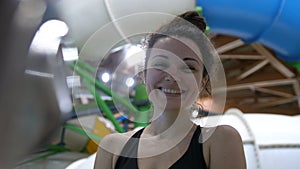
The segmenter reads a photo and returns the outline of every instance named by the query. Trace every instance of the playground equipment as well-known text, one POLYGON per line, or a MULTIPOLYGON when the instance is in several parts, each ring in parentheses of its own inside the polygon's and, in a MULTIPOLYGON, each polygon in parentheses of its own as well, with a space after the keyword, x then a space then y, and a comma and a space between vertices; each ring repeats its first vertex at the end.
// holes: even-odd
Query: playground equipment
POLYGON ((298 12, 300 9, 300 1, 272 0, 266 0, 262 1, 258 0, 249 1, 227 0, 197 0, 197 5, 203 7, 203 15, 206 19, 210 27, 211 32, 235 36, 241 38, 246 43, 251 44, 249 43, 259 42, 269 47, 275 51, 279 57, 288 62, 293 62, 300 61, 300 50, 299 46, 300 32, 299 34, 300 26, 300 13, 298 12))
POLYGON ((168 0, 163 2, 158 0, 152 1, 128 0, 124 1, 112 0, 88 0, 79 2, 76 0, 61 0, 54 5, 58 13, 59 18, 65 21, 70 28, 69 38, 73 40, 76 46, 80 49, 81 57, 90 60, 94 60, 104 56, 111 47, 122 40, 124 40, 128 43, 133 41, 128 37, 144 32, 155 31, 156 29, 173 18, 170 14, 176 15, 185 11, 195 9, 195 0, 187 0, 183 1, 179 0, 168 0), (95 34, 99 39, 95 38, 95 34))

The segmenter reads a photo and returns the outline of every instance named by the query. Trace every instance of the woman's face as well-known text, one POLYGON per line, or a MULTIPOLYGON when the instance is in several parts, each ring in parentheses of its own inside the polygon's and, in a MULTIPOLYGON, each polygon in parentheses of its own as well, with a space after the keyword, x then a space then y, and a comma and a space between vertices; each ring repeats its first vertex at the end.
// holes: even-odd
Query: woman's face
POLYGON ((188 108, 195 102, 199 94, 201 86, 203 67, 200 51, 194 42, 188 39, 184 38, 178 38, 176 39, 172 38, 167 37, 158 39, 151 50, 148 62, 147 64, 146 81, 147 90, 149 95, 149 98, 154 105, 164 109, 166 111, 177 111, 181 108, 183 109, 188 108))

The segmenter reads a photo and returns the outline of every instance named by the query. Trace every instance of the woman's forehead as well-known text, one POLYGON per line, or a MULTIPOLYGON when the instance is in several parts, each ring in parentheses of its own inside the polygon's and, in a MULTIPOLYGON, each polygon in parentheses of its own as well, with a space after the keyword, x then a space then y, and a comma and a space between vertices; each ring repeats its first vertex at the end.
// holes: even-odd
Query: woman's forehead
POLYGON ((156 41, 151 50, 151 52, 150 56, 163 55, 170 56, 168 57, 176 56, 182 58, 182 59, 188 57, 193 58, 200 62, 201 62, 201 53, 198 47, 195 42, 187 38, 178 37, 180 38, 163 37, 165 38, 161 38, 156 41))

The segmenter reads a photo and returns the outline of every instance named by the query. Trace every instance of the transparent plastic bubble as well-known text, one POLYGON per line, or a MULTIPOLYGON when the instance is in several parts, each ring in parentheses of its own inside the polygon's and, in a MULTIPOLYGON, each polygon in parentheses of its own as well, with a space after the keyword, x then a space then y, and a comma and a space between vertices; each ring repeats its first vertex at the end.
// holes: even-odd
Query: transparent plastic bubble
MULTIPOLYGON (((132 44, 139 42, 137 37, 145 37, 150 34, 155 32, 155 30, 149 30, 147 26, 147 17, 150 20, 161 18, 165 23, 176 18, 176 16, 164 13, 148 12, 150 13, 137 13, 122 17, 98 29, 86 42, 81 50, 79 59, 86 60, 93 62, 97 65, 101 64, 107 54, 133 39, 132 44), (135 29, 129 29, 121 36, 108 37, 108 33, 112 31, 115 25, 126 25, 126 23, 140 23, 135 25, 135 29), (101 46, 101 50, 97 47, 104 42, 106 43, 101 46)), ((139 145, 149 145, 154 142, 157 143, 154 148, 139 154, 139 158, 156 156, 172 149, 188 136, 196 124, 202 127, 211 126, 216 126, 218 122, 218 118, 210 119, 208 115, 200 124, 198 119, 202 119, 202 114, 196 109, 189 107, 198 96, 200 92, 196 91, 189 98, 183 99, 179 106, 183 107, 174 122, 165 130, 155 135, 144 137, 136 140, 142 143, 139 145)), ((226 96, 226 83, 224 69, 217 53, 207 37, 198 29, 186 21, 182 21, 182 25, 186 31, 190 31, 201 38, 200 52, 202 57, 199 58, 207 70, 210 82, 212 103, 208 112, 223 112, 226 96)), ((138 72, 147 71, 152 68, 140 66, 137 71, 132 72, 125 76, 116 76, 124 71, 125 67, 129 64, 135 65, 136 58, 144 58, 145 51, 141 50, 137 52, 129 54, 110 74, 111 80, 108 85, 116 95, 112 94, 112 99, 116 108, 120 112, 124 112, 131 121, 135 110, 130 110, 120 102, 119 96, 126 101, 130 100, 130 86, 129 79, 133 79, 138 72), (125 84, 121 86, 118 84, 125 84)), ((136 158, 136 154, 131 155, 125 154, 120 154, 124 144, 128 141, 130 135, 124 134, 114 134, 111 138, 117 138, 116 146, 106 145, 101 145, 103 149, 113 154, 122 155, 126 155, 132 158, 136 158)), ((179 41, 187 46, 196 53, 199 53, 199 49, 184 39, 178 37, 171 33, 164 32, 165 36, 170 37, 179 41)), ((165 106, 158 107, 154 106, 152 114, 154 117, 158 117, 164 112, 165 106)), ((162 94, 160 104, 163 105, 164 95, 159 91, 154 90, 148 92, 150 100, 151 95, 156 96, 162 94)), ((194 86, 200 83, 195 81, 192 77, 189 83, 194 86)), ((202 142, 207 140, 211 134, 201 137, 202 142)), ((176 79, 176 73, 168 72, 172 78, 176 79)), ((185 86, 181 86, 178 81, 180 90, 184 90, 185 86)), ((214 129, 210 130, 212 134, 214 129)), ((94 77, 97 76, 95 71, 94 77)))

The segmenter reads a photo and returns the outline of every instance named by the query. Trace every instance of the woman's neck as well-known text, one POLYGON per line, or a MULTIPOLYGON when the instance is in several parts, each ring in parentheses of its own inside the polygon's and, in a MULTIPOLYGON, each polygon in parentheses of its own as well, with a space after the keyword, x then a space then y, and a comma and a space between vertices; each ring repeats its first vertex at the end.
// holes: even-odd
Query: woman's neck
POLYGON ((158 114, 157 116, 145 130, 146 133, 152 136, 161 135, 163 136, 163 133, 168 133, 168 135, 174 135, 178 134, 179 131, 186 132, 188 131, 192 128, 193 124, 190 119, 190 113, 186 110, 169 110, 159 114, 157 113, 154 114, 158 114))

